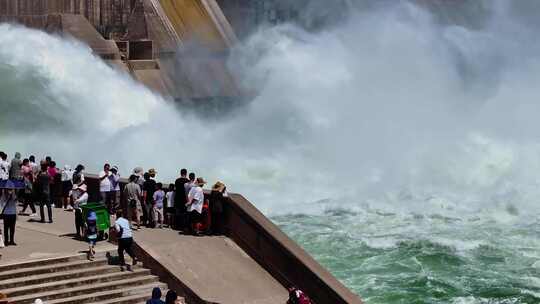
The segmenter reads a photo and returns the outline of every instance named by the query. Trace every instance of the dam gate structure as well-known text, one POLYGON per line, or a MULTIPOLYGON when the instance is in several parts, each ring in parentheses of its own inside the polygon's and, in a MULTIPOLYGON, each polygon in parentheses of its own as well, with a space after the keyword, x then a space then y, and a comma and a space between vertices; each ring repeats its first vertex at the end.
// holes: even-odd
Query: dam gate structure
POLYGON ((226 60, 229 50, 237 41, 234 31, 215 0, 57 0, 0 0, 0 22, 16 23, 77 39, 89 45, 94 54, 116 69, 128 73, 131 77, 167 99, 200 103, 216 100, 236 100, 242 98, 243 94, 226 66, 226 60))

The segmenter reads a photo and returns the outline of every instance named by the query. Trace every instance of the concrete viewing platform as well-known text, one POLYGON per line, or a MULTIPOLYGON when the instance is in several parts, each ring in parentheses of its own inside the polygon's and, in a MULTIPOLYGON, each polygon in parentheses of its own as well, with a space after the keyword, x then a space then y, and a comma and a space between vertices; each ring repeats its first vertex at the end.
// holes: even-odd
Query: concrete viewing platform
POLYGON ((223 236, 199 237, 181 235, 176 231, 168 229, 144 229, 135 233, 135 238, 139 245, 166 267, 205 301, 226 304, 245 303, 262 304, 285 303, 288 298, 287 290, 229 238, 223 236))
MULTIPOLYGON (((39 217, 19 216, 16 225, 15 241, 18 245, 0 249, 0 293, 5 292, 19 303, 30 303, 30 290, 39 290, 49 303, 56 304, 76 303, 139 304, 151 290, 152 285, 175 291, 190 304, 261 304, 284 303, 288 300, 287 286, 297 286, 308 294, 314 303, 350 304, 362 304, 361 300, 327 271, 241 195, 231 193, 224 204, 223 225, 219 236, 208 236, 196 237, 182 234, 169 228, 159 229, 144 228, 134 232, 134 248, 139 264, 132 275, 121 276, 116 255, 116 245, 107 241, 98 242, 96 249, 101 261, 84 263, 88 243, 76 239, 74 213, 53 207, 53 223, 41 223, 39 217), (77 275, 77 265, 88 268, 81 277, 77 275), (50 273, 63 280, 53 282, 46 274, 50 273), (13 268, 17 277, 9 280, 13 268), (100 266, 108 273, 99 274, 100 266), (27 286, 26 281, 35 283, 27 286)), ((88 174, 86 179, 91 202, 99 198, 99 183, 95 176, 88 174)), ((115 232, 110 233, 113 243, 115 238, 115 232)), ((122 180, 121 187, 126 185, 122 180)))
MULTIPOLYGON (((210 236, 198 237, 183 235, 169 228, 159 229, 144 228, 134 233, 134 238, 138 245, 173 274, 190 289, 206 302, 228 304, 246 303, 261 304, 285 303, 288 297, 286 289, 230 239, 224 236, 210 236)), ((18 216, 15 239, 18 245, 0 249, 1 256, 0 266, 20 262, 68 256, 87 252, 88 247, 86 242, 74 239, 74 213, 58 208, 53 208, 53 223, 41 223, 38 217, 18 216)), ((99 241, 96 247, 97 253, 116 252, 116 246, 106 241, 99 241)))
MULTIPOLYGON (((86 252, 88 249, 88 243, 74 239, 74 217, 73 212, 67 212, 59 208, 54 208, 53 217, 54 223, 39 223, 40 217, 18 216, 16 226, 15 240, 18 246, 10 246, 0 249, 2 256, 0 260, 0 265, 11 263, 22 262, 39 259, 59 257, 86 252)), ((116 246, 108 242, 98 242, 96 249, 97 252, 103 252, 115 250, 116 246)))

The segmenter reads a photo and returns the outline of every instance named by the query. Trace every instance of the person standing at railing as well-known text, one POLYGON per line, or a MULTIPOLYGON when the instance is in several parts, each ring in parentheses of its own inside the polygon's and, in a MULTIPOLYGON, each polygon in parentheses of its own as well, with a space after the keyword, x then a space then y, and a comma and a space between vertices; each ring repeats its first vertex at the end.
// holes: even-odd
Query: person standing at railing
POLYGON ((153 200, 153 196, 156 189, 156 182, 155 177, 157 173, 156 169, 151 169, 146 173, 144 175, 145 181, 143 187, 143 195, 144 201, 143 212, 144 224, 148 227, 153 227, 154 223, 153 222, 153 213, 152 211, 154 202, 153 200))
POLYGON ((166 194, 165 218, 165 225, 168 225, 168 227, 172 228, 176 226, 175 221, 175 215, 176 213, 174 205, 175 195, 175 188, 174 184, 169 184, 168 190, 166 194))
POLYGON ((53 206, 59 208, 61 204, 58 200, 58 186, 57 182, 61 182, 61 178, 59 179, 57 178, 58 170, 56 167, 56 162, 51 160, 47 161, 48 165, 47 171, 49 176, 49 199, 51 203, 53 206))
POLYGON ((74 186, 78 186, 82 184, 85 180, 84 173, 83 173, 85 168, 82 164, 78 164, 75 169, 72 176, 72 182, 74 186))
POLYGON ((190 190, 188 197, 188 201, 186 205, 188 212, 190 212, 190 217, 192 226, 193 234, 199 236, 203 234, 202 227, 203 217, 202 217, 204 201, 204 197, 203 186, 207 183, 202 177, 198 177, 195 184, 190 190))
POLYGON ((10 179, 18 180, 22 180, 22 173, 21 168, 22 164, 21 155, 19 152, 15 152, 15 156, 11 161, 10 169, 9 171, 9 175, 10 179))
POLYGON ((74 171, 72 170, 71 166, 65 164, 64 168, 61 173, 62 195, 62 201, 64 209, 69 210, 73 209, 72 208, 71 204, 69 204, 69 198, 71 189, 72 190, 73 186, 73 182, 72 180, 74 171))
POLYGON ((110 211, 109 209, 110 214, 114 214, 117 208, 119 208, 119 198, 118 196, 120 192, 120 175, 118 171, 119 171, 117 166, 113 166, 111 169, 111 174, 109 178, 111 184, 110 197, 110 211))
POLYGON ((165 193, 162 188, 164 188, 163 187, 162 183, 157 183, 156 186, 156 190, 153 195, 153 207, 152 211, 153 215, 153 221, 155 226, 159 228, 163 228, 164 210, 164 203, 165 193))
POLYGON ((110 207, 110 197, 111 185, 109 177, 112 174, 110 170, 110 165, 107 163, 103 166, 104 170, 99 173, 98 178, 100 182, 100 192, 101 198, 100 202, 106 206, 110 213, 111 208, 110 207))
POLYGON ((210 194, 209 201, 210 206, 209 207, 211 214, 211 221, 209 229, 214 234, 220 234, 223 230, 223 215, 224 208, 223 206, 228 195, 225 184, 222 182, 218 181, 213 186, 210 194))
POLYGON ((187 175, 188 174, 187 169, 181 169, 180 173, 180 177, 176 179, 175 184, 175 194, 174 198, 175 216, 175 222, 174 229, 186 231, 189 225, 188 214, 186 208, 187 198, 187 194, 185 190, 185 184, 189 182, 187 175))
POLYGON ((41 167, 40 171, 37 176, 35 185, 36 189, 36 193, 40 204, 40 208, 41 222, 44 223, 45 219, 44 208, 47 207, 48 209, 48 213, 49 223, 53 223, 50 195, 50 177, 48 173, 48 163, 45 161, 41 161, 40 165, 41 167))
POLYGON ((184 184, 185 194, 186 192, 186 197, 188 196, 190 191, 192 187, 196 186, 196 175, 194 172, 190 172, 192 173, 189 173, 189 181, 184 184))
POLYGON ((31 169, 32 167, 32 172, 34 176, 34 177, 38 174, 40 167, 36 162, 35 157, 34 155, 30 155, 29 157, 30 165, 31 169))
POLYGON ((24 159, 22 166, 22 171, 24 182, 25 187, 22 193, 23 208, 19 214, 23 215, 29 205, 32 212, 30 216, 33 217, 37 216, 36 209, 34 204, 33 185, 34 177, 32 168, 30 164, 30 159, 24 159))
POLYGON ((123 195, 125 202, 126 208, 121 209, 126 211, 126 217, 130 225, 134 230, 138 230, 141 226, 140 219, 142 208, 141 202, 142 200, 142 191, 139 185, 136 183, 138 178, 136 175, 132 174, 129 178, 129 183, 125 186, 123 195), (132 222, 133 220, 137 224, 137 228, 133 228, 132 222))

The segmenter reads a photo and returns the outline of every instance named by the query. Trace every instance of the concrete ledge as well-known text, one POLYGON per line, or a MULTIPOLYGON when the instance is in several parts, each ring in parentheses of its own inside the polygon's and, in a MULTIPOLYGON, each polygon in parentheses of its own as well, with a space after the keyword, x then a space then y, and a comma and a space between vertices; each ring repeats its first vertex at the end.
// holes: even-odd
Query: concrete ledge
POLYGON ((302 289, 317 303, 351 303, 362 304, 361 300, 334 277, 308 254, 286 235, 247 200, 239 194, 231 194, 228 206, 226 210, 226 234, 232 239, 255 260, 285 286, 294 285, 302 289))
POLYGON ((173 290, 177 292, 178 296, 182 297, 186 299, 188 303, 199 304, 215 304, 212 302, 208 302, 199 297, 198 295, 180 280, 170 271, 162 264, 158 260, 154 258, 149 250, 140 244, 135 241, 134 246, 135 253, 138 259, 142 262, 145 267, 150 268, 152 273, 160 278, 160 280, 168 285, 169 289, 173 290))
MULTIPOLYGON (((292 285, 297 286, 306 292, 315 303, 322 304, 330 303, 335 304, 362 304, 361 299, 349 290, 299 246, 286 235, 243 196, 238 194, 230 194, 228 204, 224 204, 225 211, 225 225, 223 233, 230 238, 252 258, 285 287, 292 285)), ((160 273, 169 278, 167 282, 171 288, 186 291, 186 297, 202 300, 190 290, 162 265, 157 262, 148 252, 139 247, 139 251, 151 268, 155 265, 160 273)), ((97 199, 99 194, 99 184, 95 175, 87 175, 86 178, 91 201, 97 199)), ((122 189, 126 181, 124 178, 121 185, 122 189)))

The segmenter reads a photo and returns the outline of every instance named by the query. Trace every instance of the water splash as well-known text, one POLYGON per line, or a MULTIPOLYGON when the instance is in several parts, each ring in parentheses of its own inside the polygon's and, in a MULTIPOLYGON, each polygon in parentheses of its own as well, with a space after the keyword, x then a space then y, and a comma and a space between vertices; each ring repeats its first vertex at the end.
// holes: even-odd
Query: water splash
MULTIPOLYGON (((294 212, 296 203, 329 200, 399 201, 404 194, 424 200, 433 196, 454 202, 490 201, 495 196, 516 194, 521 199, 539 198, 537 173, 540 168, 539 147, 536 133, 538 106, 536 102, 540 46, 531 42, 534 33, 516 17, 509 1, 497 1, 488 5, 491 14, 481 29, 452 24, 441 24, 431 12, 408 2, 388 2, 364 10, 355 10, 339 25, 317 33, 308 33, 289 24, 262 30, 233 52, 230 65, 246 86, 259 88, 259 94, 246 108, 218 121, 205 121, 178 111, 169 103, 93 57, 89 49, 80 43, 5 24, 0 26, 1 45, 0 50, 2 103, 7 111, 2 112, 3 145, 5 150, 49 154, 72 163, 84 161, 94 171, 105 161, 118 163, 125 175, 133 166, 158 167, 163 179, 174 179, 180 167, 189 167, 212 179, 224 178, 238 191, 245 193, 268 212, 294 212), (276 193, 288 193, 275 202, 276 193)), ((318 209, 312 203, 300 212, 318 209)))
POLYGON ((159 168, 158 178, 173 180, 181 167, 192 168, 210 180, 223 179, 233 190, 245 194, 339 277, 371 303, 399 303, 399 299, 438 303, 537 303, 539 291, 533 279, 522 279, 522 274, 537 277, 538 243, 537 219, 540 194, 540 147, 538 134, 540 47, 536 34, 540 26, 535 1, 500 1, 480 1, 482 22, 448 22, 462 14, 428 9, 407 1, 382 1, 370 6, 351 7, 347 18, 331 27, 310 33, 289 24, 261 30, 231 53, 230 65, 245 87, 258 89, 258 97, 229 117, 209 122, 188 114, 92 57, 90 50, 80 43, 10 25, 0 25, 0 133, 0 148, 12 152, 48 154, 72 164, 83 162, 93 172, 106 160, 119 165, 124 176, 136 165, 159 168), (499 291, 488 286, 503 286, 499 291))

